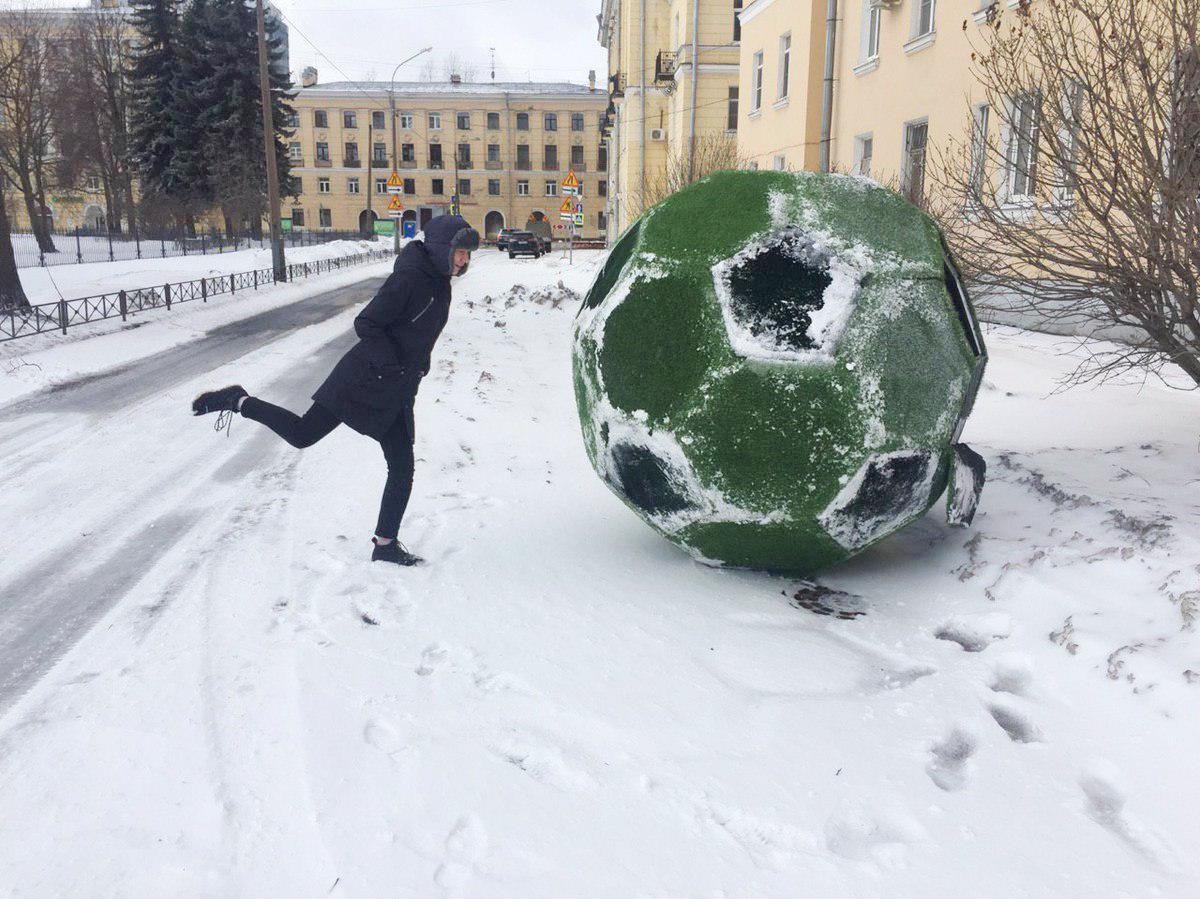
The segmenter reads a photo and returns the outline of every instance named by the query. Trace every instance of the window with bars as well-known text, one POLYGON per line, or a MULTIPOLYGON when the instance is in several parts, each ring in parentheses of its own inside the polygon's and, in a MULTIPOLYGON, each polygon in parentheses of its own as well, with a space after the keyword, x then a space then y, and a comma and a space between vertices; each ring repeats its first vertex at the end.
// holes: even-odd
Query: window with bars
POLYGON ((903 168, 902 175, 902 194, 914 204, 920 204, 923 199, 926 159, 926 148, 928 132, 928 121, 908 123, 905 127, 903 168))

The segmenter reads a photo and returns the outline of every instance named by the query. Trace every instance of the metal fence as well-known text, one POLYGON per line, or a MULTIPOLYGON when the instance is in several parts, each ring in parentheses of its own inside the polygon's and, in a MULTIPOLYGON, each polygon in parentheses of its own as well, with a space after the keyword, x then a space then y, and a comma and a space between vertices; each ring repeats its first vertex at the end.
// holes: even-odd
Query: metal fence
MULTIPOLYGON (((255 270, 110 293, 31 306, 27 309, 0 312, 0 342, 58 330, 66 335, 68 328, 91 322, 119 317, 124 321, 132 314, 158 308, 170 309, 175 304, 197 300, 206 302, 209 297, 270 286, 273 281, 273 271, 270 267, 255 270)), ((287 266, 287 278, 289 282, 332 271, 393 258, 392 250, 384 249, 316 261, 291 264, 287 266)))
MULTIPOLYGON (((136 238, 123 234, 91 229, 78 228, 70 231, 53 231, 51 235, 55 248, 55 252, 42 252, 32 231, 12 231, 11 240, 18 268, 43 267, 97 262, 128 261, 136 259, 218 254, 250 249, 270 249, 270 238, 226 237, 213 233, 198 233, 194 237, 178 231, 142 233, 136 238)), ((295 247, 321 244, 336 240, 361 240, 365 237, 357 231, 289 231, 283 235, 286 246, 295 247)))

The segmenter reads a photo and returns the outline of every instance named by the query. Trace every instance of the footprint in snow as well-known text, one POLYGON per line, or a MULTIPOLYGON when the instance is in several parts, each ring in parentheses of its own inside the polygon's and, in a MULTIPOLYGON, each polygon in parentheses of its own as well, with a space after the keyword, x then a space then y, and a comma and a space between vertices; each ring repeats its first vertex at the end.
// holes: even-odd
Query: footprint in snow
POLYGON ((389 723, 383 719, 373 718, 366 722, 363 729, 363 738, 365 742, 386 755, 393 757, 408 748, 401 738, 397 730, 389 723))
POLYGON ((981 652, 986 649, 997 639, 1005 639, 1011 635, 1012 628, 1011 617, 1002 613, 954 617, 945 622, 934 634, 937 639, 957 643, 964 651, 974 653, 981 652))
POLYGON ((449 652, 448 647, 442 644, 432 644, 423 650, 420 662, 415 670, 416 675, 427 676, 432 674, 446 661, 449 652))
POLYGON ((1020 697, 1027 697, 1031 695, 1033 682, 1033 666, 1026 656, 1011 655, 998 660, 995 664, 989 686, 993 692, 1004 693, 1020 697))
POLYGON ((1045 741, 1040 729, 1030 720, 1026 714, 1010 703, 994 702, 988 706, 989 714, 1005 732, 1013 742, 1024 743, 1036 743, 1045 741))
POLYGON ((503 761, 516 767, 537 782, 568 792, 582 792, 595 788, 596 782, 590 774, 565 759, 561 750, 542 741, 509 739, 489 746, 491 752, 503 761))
POLYGON ((909 845, 924 839, 926 835, 920 824, 911 816, 903 813, 874 811, 866 808, 844 810, 831 816, 825 824, 826 847, 835 855, 854 861, 872 861, 885 868, 897 869, 906 866, 909 845))
POLYGON ((476 874, 488 851, 488 835, 480 818, 473 813, 459 818, 445 841, 445 858, 436 871, 434 877, 435 882, 444 889, 456 892, 463 890, 476 874))
POLYGON ((1177 870, 1179 866, 1176 853, 1162 837, 1125 812, 1127 798, 1117 784, 1117 770, 1108 762, 1094 762, 1078 780, 1085 797, 1085 811, 1090 818, 1108 831, 1136 856, 1160 869, 1177 870))
POLYGON ((944 791, 951 792, 962 789, 967 783, 969 760, 976 750, 977 746, 976 738, 968 732, 956 727, 941 740, 931 746, 931 759, 926 768, 927 773, 934 784, 944 791))

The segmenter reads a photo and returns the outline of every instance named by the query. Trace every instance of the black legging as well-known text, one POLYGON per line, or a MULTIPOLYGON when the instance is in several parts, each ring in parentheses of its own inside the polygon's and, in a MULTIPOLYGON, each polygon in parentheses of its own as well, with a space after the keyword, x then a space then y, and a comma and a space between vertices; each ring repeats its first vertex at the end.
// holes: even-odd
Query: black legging
MULTIPOLYGON (((414 470, 413 441, 406 424, 406 415, 402 413, 391 428, 380 441, 388 468, 375 534, 384 539, 397 539, 400 524, 411 495, 414 470)), ((253 397, 246 397, 239 411, 245 417, 263 424, 295 448, 305 448, 317 443, 335 429, 341 423, 331 412, 316 403, 301 417, 286 409, 253 397)))

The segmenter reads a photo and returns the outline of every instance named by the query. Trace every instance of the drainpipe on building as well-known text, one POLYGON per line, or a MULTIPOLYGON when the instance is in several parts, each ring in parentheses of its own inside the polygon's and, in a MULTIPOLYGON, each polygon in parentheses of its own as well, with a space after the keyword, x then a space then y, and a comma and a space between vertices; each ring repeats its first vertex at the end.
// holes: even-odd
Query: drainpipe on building
POLYGON ((640 188, 641 198, 639 202, 643 202, 646 194, 646 129, 647 111, 646 88, 646 52, 647 0, 641 0, 640 61, 640 105, 641 109, 640 134, 640 188))
POLYGON ((819 149, 819 170, 823 173, 830 172, 831 131, 834 91, 834 62, 838 6, 837 0, 827 0, 825 55, 820 142, 819 149))
POLYGON ((693 0, 693 30, 691 72, 691 96, 688 171, 688 184, 694 180, 696 117, 698 82, 698 38, 699 0, 693 0))

